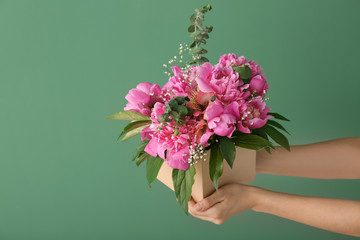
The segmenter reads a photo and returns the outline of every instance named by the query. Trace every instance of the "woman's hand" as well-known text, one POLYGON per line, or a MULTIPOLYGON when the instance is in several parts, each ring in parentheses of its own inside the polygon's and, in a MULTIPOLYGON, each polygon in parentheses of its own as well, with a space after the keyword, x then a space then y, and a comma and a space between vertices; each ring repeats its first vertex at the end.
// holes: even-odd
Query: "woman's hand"
POLYGON ((257 187, 239 184, 229 184, 220 188, 208 197, 197 203, 196 204, 192 198, 189 202, 189 213, 195 217, 204 220, 212 222, 216 224, 221 224, 225 222, 230 217, 252 208, 254 207, 256 202, 255 199, 254 191, 257 187))
POLYGON ((230 184, 219 188, 219 190, 196 204, 193 200, 189 200, 189 212, 195 217, 218 224, 223 224, 229 217, 250 209, 259 212, 267 213, 299 222, 323 229, 349 235, 360 237, 360 202, 351 200, 312 197, 289 194, 272 191, 257 187, 239 184, 230 184))

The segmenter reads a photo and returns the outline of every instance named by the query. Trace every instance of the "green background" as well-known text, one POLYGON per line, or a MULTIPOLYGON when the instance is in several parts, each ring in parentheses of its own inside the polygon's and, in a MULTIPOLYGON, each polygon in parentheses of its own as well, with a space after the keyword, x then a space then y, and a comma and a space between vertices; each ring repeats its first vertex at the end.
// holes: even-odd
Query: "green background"
MULTIPOLYGON (((219 226, 187 216, 181 211, 172 192, 159 182, 154 183, 152 190, 147 187, 144 165, 138 169, 130 159, 140 138, 132 139, 125 143, 116 143, 116 138, 126 123, 104 119, 109 115, 122 110, 126 103, 123 96, 138 83, 147 81, 163 85, 167 80, 162 67, 177 51, 179 43, 190 42, 187 31, 190 16, 195 8, 204 6, 208 1, 72 1, 7 1, 1 0, 0 6, 0 240, 105 239, 237 239, 353 239, 347 236, 321 230, 274 216, 248 211, 238 215, 219 226)), ((235 53, 256 61, 264 68, 270 86, 268 106, 291 119, 285 126, 292 134, 289 138, 292 145, 309 143, 343 137, 360 136, 359 111, 360 1, 241 1, 212 1, 213 10, 206 15, 206 24, 215 26, 206 47, 209 59, 215 64, 221 54, 235 53)), ((360 200, 359 180, 320 180, 258 174, 254 185, 277 191, 307 195, 360 200)))

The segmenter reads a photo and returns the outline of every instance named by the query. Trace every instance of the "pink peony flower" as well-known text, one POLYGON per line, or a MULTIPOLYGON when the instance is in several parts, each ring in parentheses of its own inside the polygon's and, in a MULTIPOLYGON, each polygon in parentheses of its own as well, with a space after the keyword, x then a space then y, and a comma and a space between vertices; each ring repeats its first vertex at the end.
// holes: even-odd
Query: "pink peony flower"
POLYGON ((234 55, 236 54, 228 54, 226 55, 222 55, 219 60, 219 64, 223 67, 227 67, 238 66, 242 65, 246 63, 246 58, 243 56, 239 56, 241 57, 234 55))
POLYGON ((141 132, 142 138, 144 139, 146 138, 150 140, 144 151, 153 156, 159 156, 165 160, 170 167, 185 170, 189 167, 188 158, 189 160, 189 147, 194 144, 195 140, 196 130, 194 127, 199 121, 195 119, 191 116, 186 116, 185 123, 180 126, 173 125, 173 122, 170 122, 165 125, 163 125, 156 120, 165 112, 165 104, 159 102, 154 105, 153 111, 151 115, 152 124, 141 132), (177 127, 179 131, 179 135, 175 135, 175 130, 177 127), (165 149, 166 151, 166 159, 165 156, 165 149))
POLYGON ((265 97, 266 94, 269 87, 267 83, 266 77, 261 75, 257 75, 251 79, 249 86, 249 90, 253 93, 254 93, 258 96, 265 97))
MULTIPOLYGON (((224 108, 219 100, 210 103, 205 111, 204 118, 208 123, 208 128, 216 134, 220 136, 224 136, 231 137, 232 133, 234 132, 236 128, 235 123, 236 125, 236 119, 240 117, 239 110, 238 102, 234 102, 228 105, 224 108)), ((207 136, 211 136, 207 130, 207 136)), ((202 139, 203 142, 206 139, 202 139)))
POLYGON ((191 66, 186 72, 182 71, 180 67, 178 66, 173 66, 172 69, 174 76, 169 78, 168 82, 163 86, 162 91, 163 101, 167 101, 177 96, 183 96, 185 97, 189 95, 187 94, 193 90, 196 90, 197 85, 195 80, 196 74, 196 66, 191 66))
POLYGON ((168 151, 167 153, 167 157, 166 161, 171 168, 175 168, 177 169, 184 170, 188 169, 189 165, 188 160, 190 155, 189 148, 188 146, 184 146, 183 148, 178 151, 168 151))
POLYGON ((198 78, 196 79, 199 88, 201 92, 208 93, 214 93, 216 98, 225 104, 228 104, 235 101, 239 101, 242 99, 246 99, 250 94, 242 91, 240 87, 244 85, 243 81, 239 77, 238 73, 230 67, 224 67, 219 64, 213 67, 210 63, 205 63, 198 67, 198 78))
POLYGON ((248 65, 250 69, 252 74, 251 73, 251 78, 252 78, 257 75, 261 75, 263 70, 258 64, 257 62, 253 61, 249 61, 244 65, 248 65))
POLYGON ((244 133, 251 133, 250 129, 254 129, 263 127, 266 123, 268 119, 274 117, 266 114, 270 111, 270 108, 266 106, 265 107, 265 103, 260 96, 253 98, 246 102, 245 104, 241 104, 239 108, 240 118, 238 122, 237 126, 239 130, 240 131, 244 133))
POLYGON ((161 92, 161 90, 160 86, 156 84, 152 84, 148 82, 144 82, 139 84, 138 84, 136 88, 130 90, 126 97, 125 97, 128 102, 124 110, 130 110, 139 112, 145 115, 150 116, 151 112, 151 109, 156 101, 158 101, 159 96, 161 92))

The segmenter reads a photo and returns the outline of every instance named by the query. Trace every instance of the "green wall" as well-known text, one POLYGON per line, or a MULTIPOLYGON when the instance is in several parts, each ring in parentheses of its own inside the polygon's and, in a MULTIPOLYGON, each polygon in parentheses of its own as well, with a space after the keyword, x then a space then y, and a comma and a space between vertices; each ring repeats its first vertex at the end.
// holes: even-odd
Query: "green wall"
MULTIPOLYGON (((301 239, 353 239, 350 237, 324 231, 274 216, 248 211, 232 218, 220 226, 186 216, 178 206, 173 193, 157 181, 150 190, 146 182, 144 166, 138 168, 130 160, 139 138, 116 144, 116 139, 125 122, 106 120, 105 117, 121 110, 126 105, 124 95, 139 82, 148 81, 162 85, 167 81, 161 66, 176 53, 179 43, 191 41, 187 33, 188 19, 195 7, 201 7, 209 2, 200 0, 184 1, 92 1, 0 0, 0 236, 0 240, 107 239, 301 239)), ((215 26, 207 45, 209 59, 215 63, 221 54, 233 52, 259 62, 264 69, 270 85, 268 105, 276 112, 282 113, 292 120, 286 127, 292 134, 289 138, 292 145, 309 143, 343 137, 360 136, 359 112, 360 0, 337 1, 252 1, 234 0, 230 1, 212 1, 213 9, 206 17, 206 24, 215 26)), ((278 191, 299 194, 360 200, 359 180, 320 180, 258 174, 254 185, 278 191)))

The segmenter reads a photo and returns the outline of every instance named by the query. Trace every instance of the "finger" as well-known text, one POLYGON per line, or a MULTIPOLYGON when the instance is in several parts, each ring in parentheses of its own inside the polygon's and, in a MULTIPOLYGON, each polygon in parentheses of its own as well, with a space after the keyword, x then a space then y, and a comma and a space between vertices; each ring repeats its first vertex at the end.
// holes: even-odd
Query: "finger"
POLYGON ((214 222, 214 219, 212 217, 205 215, 201 215, 196 212, 193 211, 189 209, 189 213, 194 217, 199 219, 211 222, 214 222))
POLYGON ((194 206, 194 210, 198 212, 200 212, 205 211, 223 200, 221 194, 220 194, 216 191, 211 195, 204 199, 200 201, 194 206))

